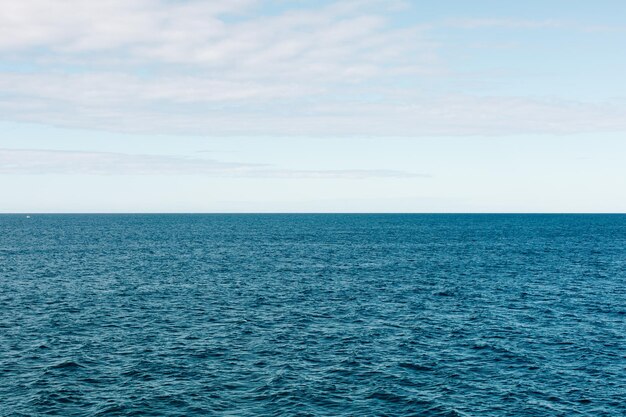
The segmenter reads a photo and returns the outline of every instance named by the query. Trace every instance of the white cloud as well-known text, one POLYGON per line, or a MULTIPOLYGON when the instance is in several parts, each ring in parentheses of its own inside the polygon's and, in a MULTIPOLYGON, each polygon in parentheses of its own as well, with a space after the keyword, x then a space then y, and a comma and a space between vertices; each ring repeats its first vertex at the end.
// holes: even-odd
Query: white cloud
POLYGON ((353 136, 498 135, 540 133, 565 134, 588 132, 626 131, 626 104, 620 101, 591 103, 531 97, 481 96, 456 94, 432 97, 420 97, 408 92, 388 96, 384 101, 366 101, 348 98, 303 101, 297 97, 308 87, 266 89, 243 85, 230 86, 180 79, 175 79, 157 86, 131 78, 100 79, 81 76, 76 79, 69 77, 62 82, 53 77, 50 81, 17 77, 3 85, 12 95, 0 99, 0 114, 11 120, 81 128, 93 128, 111 131, 213 135, 248 135, 353 136))
MULTIPOLYGON (((36 59, 44 59, 48 62, 78 62, 88 66, 92 58, 100 61, 110 53, 116 57, 112 62, 123 66, 119 57, 126 57, 126 65, 186 65, 198 71, 219 71, 211 74, 203 73, 205 77, 257 79, 265 77, 297 77, 306 76, 325 77, 335 80, 353 79, 369 75, 377 75, 388 58, 400 59, 411 50, 428 48, 425 42, 422 46, 419 31, 394 29, 389 26, 385 13, 367 13, 369 1, 354 1, 340 2, 321 8, 290 11, 268 16, 246 14, 255 10, 253 1, 189 1, 141 0, 132 2, 116 0, 94 2, 46 0, 23 0, 19 2, 8 1, 0 17, 0 50, 33 53, 36 59), (222 16, 238 12, 241 18, 231 22, 222 16)), ((393 9, 394 1, 382 10, 393 9)))
POLYGON ((306 103, 327 101, 350 95, 350 90, 372 83, 390 82, 399 75, 436 73, 439 69, 432 45, 418 28, 396 28, 389 24, 387 16, 403 4, 397 1, 355 0, 336 2, 325 6, 263 14, 261 1, 190 1, 142 0, 131 2, 116 0, 96 2, 45 0, 24 0, 19 2, 6 2, 0 15, 0 53, 10 61, 34 64, 38 69, 28 73, 0 72, 0 118, 7 120, 27 120, 58 125, 94 127, 138 131, 153 131, 154 120, 163 133, 190 130, 176 123, 178 119, 195 128, 201 126, 204 133, 224 133, 232 128, 255 134, 251 119, 278 119, 280 125, 289 122, 283 116, 306 103))
POLYGON ((64 52, 75 51, 98 50, 121 47, 145 42, 150 43, 164 39, 196 33, 196 37, 207 36, 219 29, 220 23, 217 17, 224 14, 242 12, 251 6, 254 2, 245 0, 211 1, 192 1, 170 2, 163 0, 102 0, 95 2, 87 2, 79 0, 27 0, 15 1, 7 0, 2 2, 2 12, 0 16, 0 48, 13 49, 31 47, 48 47, 64 52))
POLYGON ((260 99, 267 100, 312 94, 320 91, 314 86, 291 84, 267 85, 246 81, 237 81, 225 79, 209 79, 200 77, 168 76, 160 77, 157 81, 126 74, 87 73, 83 74, 0 74, 0 91, 11 96, 11 100, 17 98, 30 98, 31 101, 69 103, 74 106, 101 107, 123 105, 129 106, 157 104, 161 102, 177 103, 210 102, 227 102, 239 100, 251 100, 260 99))
POLYGON ((447 20, 442 24, 445 26, 463 29, 499 28, 508 29, 530 29, 553 28, 561 28, 567 26, 567 23, 556 19, 533 20, 529 20, 506 18, 463 18, 461 19, 451 19, 447 20))
MULTIPOLYGON (((549 133, 626 130, 624 104, 558 101, 535 97, 502 97, 478 95, 433 90, 428 80, 453 80, 456 74, 445 65, 440 43, 434 41, 430 25, 395 26, 391 17, 408 4, 402 1, 344 0, 317 7, 314 2, 297 10, 289 10, 291 2, 271 2, 283 5, 284 10, 265 14, 266 2, 251 0, 172 1, 164 0, 104 0, 90 3, 81 0, 0 0, 0 57, 9 65, 27 63, 34 67, 30 72, 0 71, 0 119, 129 132, 260 135, 395 135, 549 133)), ((464 28, 524 28, 560 27, 563 23, 551 20, 455 19, 439 24, 464 28)))
POLYGON ((103 152, 69 151, 33 149, 0 149, 0 174, 31 175, 48 175, 53 174, 70 175, 197 175, 215 177, 293 178, 350 178, 354 179, 365 178, 403 178, 426 177, 423 175, 394 170, 377 169, 316 170, 304 170, 282 169, 264 164, 225 162, 210 159, 173 156, 103 152))
POLYGON ((434 26, 435 27, 447 27, 451 28, 472 30, 477 29, 508 29, 512 30, 519 29, 527 30, 540 29, 564 29, 583 32, 594 32, 617 33, 626 31, 626 25, 618 25, 596 24, 583 23, 571 20, 553 19, 527 19, 505 18, 458 18, 454 19, 448 19, 434 26))

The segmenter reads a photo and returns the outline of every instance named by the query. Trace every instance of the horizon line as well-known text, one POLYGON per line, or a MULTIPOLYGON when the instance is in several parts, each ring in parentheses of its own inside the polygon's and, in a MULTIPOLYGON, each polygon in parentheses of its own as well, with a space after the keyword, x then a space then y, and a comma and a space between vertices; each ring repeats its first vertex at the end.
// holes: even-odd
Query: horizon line
POLYGON ((534 212, 536 211, 522 212, 509 211, 495 212, 435 212, 346 212, 283 212, 279 211, 275 212, 255 212, 251 211, 231 212, 71 212, 0 212, 0 215, 101 215, 626 215, 626 212, 604 212, 600 211, 596 212, 574 211, 534 212))

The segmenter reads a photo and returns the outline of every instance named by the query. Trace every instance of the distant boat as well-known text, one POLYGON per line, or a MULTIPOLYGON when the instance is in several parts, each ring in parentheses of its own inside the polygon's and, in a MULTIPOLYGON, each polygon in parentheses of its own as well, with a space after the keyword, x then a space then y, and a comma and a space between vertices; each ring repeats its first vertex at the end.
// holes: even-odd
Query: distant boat
POLYGON ((32 217, 28 215, 27 214, 26 218, 29 219, 32 217))

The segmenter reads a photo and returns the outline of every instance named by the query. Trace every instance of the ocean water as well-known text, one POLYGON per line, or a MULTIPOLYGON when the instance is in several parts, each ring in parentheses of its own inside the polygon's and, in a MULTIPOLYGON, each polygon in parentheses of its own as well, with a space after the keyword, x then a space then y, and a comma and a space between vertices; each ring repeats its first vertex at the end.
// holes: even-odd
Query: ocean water
POLYGON ((615 416, 626 415, 626 215, 32 215, 4 215, 0 217, 0 416, 344 416, 615 416))

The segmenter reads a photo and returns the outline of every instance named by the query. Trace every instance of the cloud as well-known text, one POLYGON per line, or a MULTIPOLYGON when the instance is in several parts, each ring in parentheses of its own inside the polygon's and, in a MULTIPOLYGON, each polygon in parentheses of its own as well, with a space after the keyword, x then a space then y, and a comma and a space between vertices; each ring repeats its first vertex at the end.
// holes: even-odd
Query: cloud
MULTIPOLYGON (((421 39, 418 28, 398 29, 390 26, 386 16, 398 2, 390 2, 356 1, 337 2, 324 7, 289 10, 273 15, 259 14, 257 2, 228 0, 208 1, 191 0, 174 2, 162 0, 144 0, 132 1, 108 0, 96 2, 41 0, 23 0, 6 4, 0 17, 0 51, 31 54, 32 59, 46 64, 67 62, 88 65, 93 59, 101 65, 127 69, 143 65, 175 66, 176 71, 201 71, 206 78, 208 70, 215 71, 210 78, 258 80, 267 77, 291 80, 305 76, 328 80, 358 80, 379 74, 385 70, 385 61, 391 58, 402 59, 410 52, 420 52, 406 63, 414 64, 418 61, 429 61, 428 44, 421 39), (229 21, 228 16, 234 14, 239 18, 229 21)), ((422 62, 426 68, 429 62, 422 62)))
POLYGON ((626 31, 626 25, 589 24, 571 20, 549 19, 527 19, 505 18, 458 18, 454 19, 449 19, 434 25, 432 27, 463 29, 471 30, 478 29, 504 29, 513 30, 520 29, 524 30, 545 29, 564 29, 581 32, 614 33, 618 33, 626 31))
POLYGON ((31 103, 38 100, 42 103, 66 103, 77 106, 104 108, 117 105, 144 106, 149 104, 170 103, 176 104, 185 103, 221 102, 267 100, 300 96, 314 93, 318 91, 315 87, 303 85, 266 85, 251 82, 186 76, 167 76, 154 80, 126 74, 86 73, 82 74, 0 74, 0 90, 12 98, 30 98, 31 103))
POLYGON ((558 28, 565 24, 556 20, 480 19, 453 19, 437 23, 396 24, 393 19, 411 3, 391 0, 344 0, 327 3, 299 2, 296 10, 292 2, 245 0, 152 0, 87 2, 79 0, 25 0, 4 2, 0 20, 0 57, 5 64, 0 68, 0 119, 80 128, 130 132, 217 135, 358 135, 399 136, 592 132, 626 130, 626 105, 607 101, 579 102, 538 97, 490 96, 474 94, 458 80, 462 77, 445 63, 445 46, 435 34, 437 28, 558 28))
POLYGON ((171 156, 139 154, 130 154, 111 152, 99 152, 23 149, 0 149, 0 174, 11 175, 175 175, 198 175, 215 177, 280 178, 318 178, 341 179, 388 178, 413 178, 426 176, 402 171, 378 169, 314 170, 279 169, 270 165, 245 163, 223 162, 211 159, 171 156))
POLYGON ((622 101, 581 102, 570 100, 536 97, 486 96, 459 94, 430 97, 415 96, 412 92, 398 91, 392 95, 388 91, 386 101, 345 99, 303 101, 263 97, 257 92, 242 90, 236 94, 250 96, 247 100, 226 99, 227 89, 220 98, 196 97, 185 89, 162 90, 137 82, 114 84, 108 91, 74 88, 72 80, 63 84, 53 83, 49 89, 43 88, 38 97, 30 96, 28 92, 36 90, 37 82, 28 83, 25 78, 22 85, 15 83, 7 89, 23 88, 25 92, 0 99, 0 114, 15 121, 42 123, 51 125, 132 133, 160 134, 165 132, 179 134, 229 136, 356 136, 499 135, 543 133, 566 134, 589 132, 610 132, 626 130, 626 104, 622 101), (152 93, 163 97, 170 93, 168 99, 150 99, 152 93), (77 93, 63 97, 63 87, 77 93))
POLYGON ((450 19, 445 21, 441 26, 463 29, 501 28, 504 29, 531 29, 554 28, 562 28, 568 26, 568 23, 562 21, 553 19, 533 20, 528 20, 508 18, 463 18, 461 19, 450 19))
POLYGON ((190 1, 172 2, 157 0, 137 0, 130 2, 122 0, 103 0, 96 2, 86 2, 79 0, 24 0, 17 2, 3 2, 3 12, 0 16, 0 47, 8 50, 26 48, 47 47, 62 52, 74 52, 112 49, 136 44, 157 42, 163 39, 189 36, 197 30, 196 37, 205 37, 219 31, 220 23, 217 17, 224 14, 240 13, 250 7, 254 2, 245 0, 211 1, 190 1))

